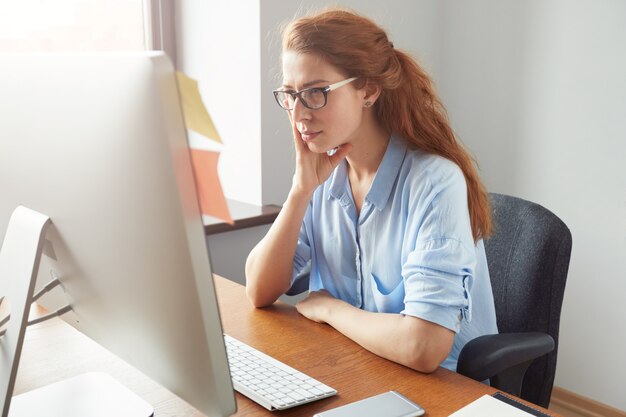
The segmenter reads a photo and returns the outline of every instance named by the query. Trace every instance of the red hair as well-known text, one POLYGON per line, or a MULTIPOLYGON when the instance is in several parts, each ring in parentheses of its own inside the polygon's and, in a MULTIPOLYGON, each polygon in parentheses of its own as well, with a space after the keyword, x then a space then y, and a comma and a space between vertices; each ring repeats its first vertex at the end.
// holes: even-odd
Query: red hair
POLYGON ((283 50, 289 50, 299 53, 315 53, 350 77, 358 77, 356 88, 361 88, 369 81, 381 86, 382 92, 375 105, 377 117, 384 128, 389 132, 395 132, 425 152, 441 156, 457 164, 463 172, 467 186, 468 205, 473 236, 476 241, 489 236, 492 228, 488 194, 478 175, 474 159, 457 140, 449 124, 446 111, 436 94, 431 79, 412 57, 394 47, 383 30, 371 20, 350 11, 339 9, 331 9, 292 21, 283 31, 283 50))

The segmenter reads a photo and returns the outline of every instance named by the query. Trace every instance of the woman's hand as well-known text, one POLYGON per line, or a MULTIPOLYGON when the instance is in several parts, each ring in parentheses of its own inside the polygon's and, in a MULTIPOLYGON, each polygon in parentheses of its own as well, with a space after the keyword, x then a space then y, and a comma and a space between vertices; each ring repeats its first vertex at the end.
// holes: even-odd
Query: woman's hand
POLYGON ((317 187, 323 183, 330 175, 334 169, 345 157, 352 150, 352 144, 347 144, 341 145, 331 157, 326 153, 316 153, 311 151, 306 144, 297 128, 295 123, 290 115, 295 148, 296 152, 296 168, 294 173, 292 186, 296 189, 308 195, 313 193, 317 187))
POLYGON ((324 290, 319 290, 321 291, 312 292, 303 300, 296 304, 296 308, 299 313, 311 320, 320 323, 326 323, 327 321, 326 317, 329 316, 333 303, 342 302, 334 297, 324 290))

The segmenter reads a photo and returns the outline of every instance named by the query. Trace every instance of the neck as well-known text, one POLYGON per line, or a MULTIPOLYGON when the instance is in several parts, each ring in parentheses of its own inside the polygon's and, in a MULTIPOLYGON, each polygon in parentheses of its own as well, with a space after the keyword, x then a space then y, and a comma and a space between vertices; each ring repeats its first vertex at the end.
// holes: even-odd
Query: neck
POLYGON ((359 180, 373 177, 377 171, 386 150, 390 137, 390 133, 385 131, 372 114, 364 122, 361 130, 359 130, 358 137, 352 141, 353 149, 346 158, 349 165, 350 174, 352 178, 359 180))

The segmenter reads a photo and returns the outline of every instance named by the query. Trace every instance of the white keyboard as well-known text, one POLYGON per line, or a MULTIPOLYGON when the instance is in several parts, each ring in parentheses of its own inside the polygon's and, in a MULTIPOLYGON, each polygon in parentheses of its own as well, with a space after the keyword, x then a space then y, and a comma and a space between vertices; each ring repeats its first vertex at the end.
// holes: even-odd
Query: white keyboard
POLYGON ((292 368, 228 335, 224 335, 225 342, 234 389, 271 411, 277 409, 285 409, 331 396, 337 394, 336 390, 314 379, 303 373, 292 368))

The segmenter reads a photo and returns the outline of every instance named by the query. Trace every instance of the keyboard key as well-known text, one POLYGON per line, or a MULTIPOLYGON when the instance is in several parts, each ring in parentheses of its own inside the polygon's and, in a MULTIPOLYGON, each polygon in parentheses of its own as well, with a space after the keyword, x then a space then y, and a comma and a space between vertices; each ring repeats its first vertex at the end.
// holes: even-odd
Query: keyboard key
POLYGON ((315 398, 315 395, 308 391, 301 389, 297 389, 296 391, 299 395, 305 399, 315 398))

